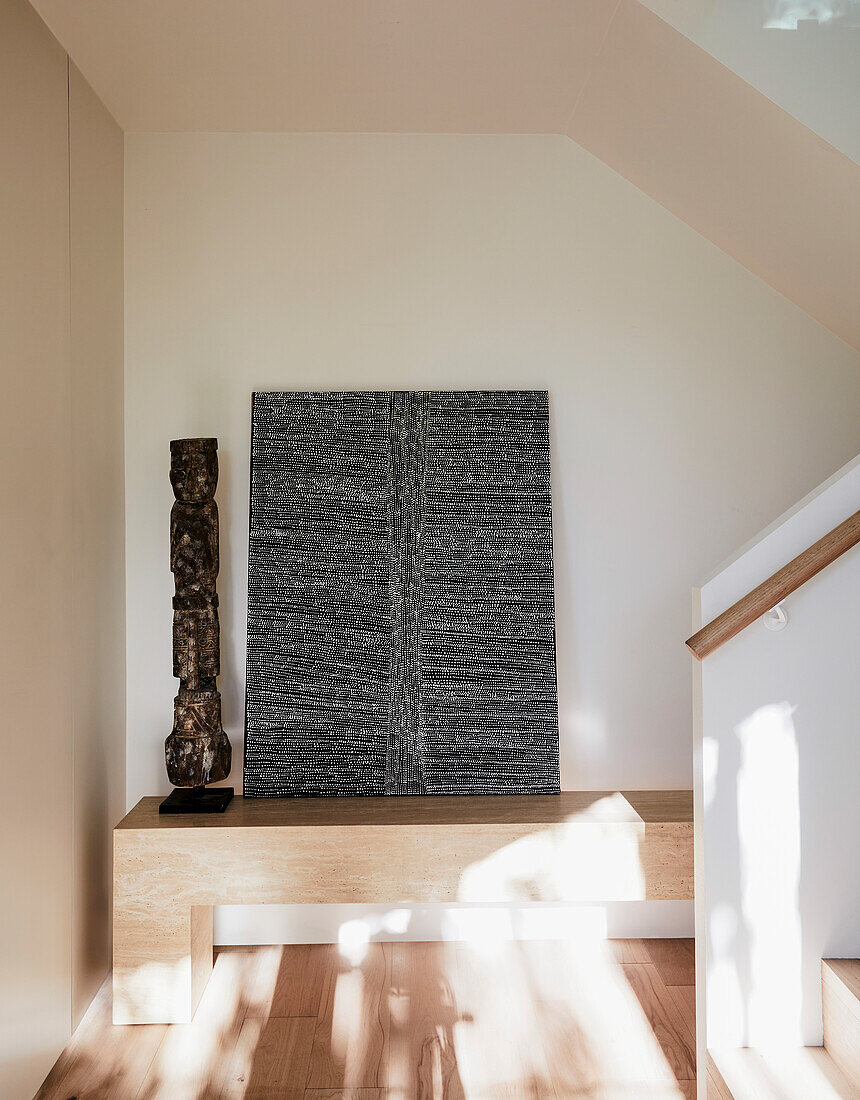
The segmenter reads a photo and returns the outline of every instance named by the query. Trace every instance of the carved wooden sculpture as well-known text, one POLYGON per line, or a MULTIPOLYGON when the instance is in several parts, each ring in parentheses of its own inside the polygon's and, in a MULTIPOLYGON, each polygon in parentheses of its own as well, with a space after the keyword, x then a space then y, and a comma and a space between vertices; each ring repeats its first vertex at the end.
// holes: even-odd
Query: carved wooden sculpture
POLYGON ((170 479, 176 499, 172 509, 170 526, 171 566, 175 581, 173 636, 173 673, 181 682, 174 704, 174 728, 164 744, 168 779, 178 789, 161 806, 162 812, 194 812, 204 810, 222 811, 233 796, 232 787, 205 791, 206 785, 227 778, 231 767, 231 744, 221 725, 221 698, 215 682, 220 670, 220 631, 216 582, 219 569, 219 520, 214 498, 218 477, 217 439, 187 439, 171 441, 170 479))

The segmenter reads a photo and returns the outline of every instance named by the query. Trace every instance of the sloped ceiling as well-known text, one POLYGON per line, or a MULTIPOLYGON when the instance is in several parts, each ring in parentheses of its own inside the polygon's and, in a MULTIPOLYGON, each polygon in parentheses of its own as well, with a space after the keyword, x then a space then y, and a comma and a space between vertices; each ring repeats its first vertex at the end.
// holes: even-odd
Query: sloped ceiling
MULTIPOLYGON (((294 0, 33 0, 34 5, 124 129, 156 131, 313 131, 501 133, 566 133, 852 345, 860 349, 860 169, 856 163, 637 0, 294 0)), ((811 106, 805 121, 828 118, 819 93, 803 94, 804 79, 816 87, 815 71, 791 72, 791 50, 768 91, 811 106)), ((856 68, 841 61, 829 84, 850 96, 831 132, 838 138, 860 131, 860 100, 848 93, 860 69, 860 52, 856 68)), ((716 26, 714 12, 738 0, 690 0, 716 26)), ((647 0, 681 25, 679 0, 647 0)))
POLYGON ((853 346, 860 349, 860 167, 637 2, 620 0, 606 44, 566 131, 575 140, 853 346))
POLYGON ((860 0, 642 0, 644 4, 665 21, 856 162, 860 162, 860 0))
POLYGON ((158 131, 560 132, 605 37, 615 4, 595 0, 204 0, 36 0, 35 6, 125 130, 158 131))

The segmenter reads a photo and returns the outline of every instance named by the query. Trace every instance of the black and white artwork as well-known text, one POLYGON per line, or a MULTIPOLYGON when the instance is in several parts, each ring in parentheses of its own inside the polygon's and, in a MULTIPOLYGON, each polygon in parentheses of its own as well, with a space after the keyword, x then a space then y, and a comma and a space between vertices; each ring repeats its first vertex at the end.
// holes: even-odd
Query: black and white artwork
POLYGON ((559 788, 548 394, 542 391, 258 393, 253 397, 244 793, 252 797, 556 792, 559 788))

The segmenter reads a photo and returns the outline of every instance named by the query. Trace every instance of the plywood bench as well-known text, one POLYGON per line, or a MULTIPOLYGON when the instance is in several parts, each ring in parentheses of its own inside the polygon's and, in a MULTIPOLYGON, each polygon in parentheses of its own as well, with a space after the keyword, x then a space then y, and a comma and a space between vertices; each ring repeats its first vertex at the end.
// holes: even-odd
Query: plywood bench
POLYGON ((213 966, 213 906, 219 904, 308 903, 594 901, 691 899, 693 895, 693 836, 691 791, 659 792, 573 792, 544 796, 358 798, 354 799, 234 799, 223 815, 159 816, 159 798, 143 798, 114 830, 114 919, 113 1016, 115 1023, 187 1022, 192 1017, 213 966))

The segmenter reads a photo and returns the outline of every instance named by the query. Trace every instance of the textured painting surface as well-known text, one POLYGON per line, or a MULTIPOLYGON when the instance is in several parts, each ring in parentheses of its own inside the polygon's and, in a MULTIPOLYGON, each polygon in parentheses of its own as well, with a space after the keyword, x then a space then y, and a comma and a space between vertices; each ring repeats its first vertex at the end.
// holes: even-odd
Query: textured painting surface
POLYGON ((247 796, 513 793, 550 792, 559 790, 548 404, 546 392, 258 393, 253 400, 245 765, 244 787, 247 796))

